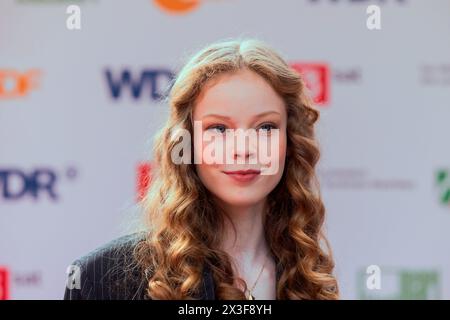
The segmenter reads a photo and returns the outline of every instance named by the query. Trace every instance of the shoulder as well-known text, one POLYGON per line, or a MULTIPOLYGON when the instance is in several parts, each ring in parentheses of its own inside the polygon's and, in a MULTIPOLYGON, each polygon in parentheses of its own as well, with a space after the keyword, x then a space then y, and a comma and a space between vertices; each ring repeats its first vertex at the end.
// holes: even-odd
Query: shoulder
POLYGON ((145 239, 145 232, 138 232, 115 239, 94 250, 74 261, 69 267, 64 299, 68 300, 91 299, 111 300, 118 299, 122 300, 145 299, 145 290, 146 286, 144 274, 134 259, 134 250, 137 244, 145 239))

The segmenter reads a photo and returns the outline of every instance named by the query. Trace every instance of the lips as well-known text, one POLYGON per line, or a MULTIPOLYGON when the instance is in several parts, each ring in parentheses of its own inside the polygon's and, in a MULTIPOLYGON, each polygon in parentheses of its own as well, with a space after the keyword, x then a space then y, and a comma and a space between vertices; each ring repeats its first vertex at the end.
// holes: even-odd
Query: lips
POLYGON ((258 176, 259 176, 261 172, 260 170, 249 169, 247 170, 227 171, 223 171, 224 173, 235 181, 238 182, 249 182, 253 180, 258 176))
POLYGON ((224 171, 224 173, 229 174, 239 174, 243 175, 248 174, 260 174, 261 171, 260 170, 249 169, 247 170, 228 171, 224 171))

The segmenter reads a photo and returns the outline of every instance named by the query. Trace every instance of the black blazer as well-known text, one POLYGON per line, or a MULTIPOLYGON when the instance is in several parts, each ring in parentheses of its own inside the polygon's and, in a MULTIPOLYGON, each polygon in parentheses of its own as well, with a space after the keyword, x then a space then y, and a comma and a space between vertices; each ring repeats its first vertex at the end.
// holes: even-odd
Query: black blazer
MULTIPOLYGON (((67 282, 71 281, 72 285, 66 285, 64 296, 64 300, 147 300, 146 291, 147 283, 145 275, 134 263, 132 257, 133 250, 138 242, 145 239, 145 233, 135 233, 125 236, 123 236, 112 241, 76 260, 72 265, 76 266, 71 269, 75 272, 68 276, 67 282)), ((208 267, 203 270, 203 284, 201 292, 195 298, 202 300, 215 300, 214 285, 212 274, 208 267)))

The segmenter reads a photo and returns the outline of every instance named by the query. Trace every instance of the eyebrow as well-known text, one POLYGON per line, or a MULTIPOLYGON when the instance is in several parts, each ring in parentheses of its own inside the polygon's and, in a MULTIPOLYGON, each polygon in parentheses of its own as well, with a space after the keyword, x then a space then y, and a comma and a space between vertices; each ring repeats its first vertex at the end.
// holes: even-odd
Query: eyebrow
MULTIPOLYGON (((254 119, 256 119, 260 118, 269 114, 275 114, 280 115, 280 113, 275 111, 268 111, 259 114, 255 116, 254 115, 254 119)), ((215 117, 224 119, 229 120, 231 120, 231 118, 229 117, 217 114, 208 114, 203 117, 203 118, 210 117, 215 117)))

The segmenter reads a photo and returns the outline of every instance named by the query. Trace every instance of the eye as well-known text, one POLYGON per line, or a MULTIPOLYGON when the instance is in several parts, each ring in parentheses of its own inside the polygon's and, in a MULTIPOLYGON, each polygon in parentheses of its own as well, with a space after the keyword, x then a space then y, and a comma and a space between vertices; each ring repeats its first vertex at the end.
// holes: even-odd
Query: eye
POLYGON ((270 133, 272 129, 276 129, 277 128, 275 124, 269 123, 266 123, 262 124, 259 128, 258 130, 260 133, 262 129, 263 130, 262 133, 265 133, 270 134, 270 133))
POLYGON ((224 133, 226 129, 227 128, 223 125, 217 124, 216 125, 212 125, 207 128, 207 130, 208 130, 212 129, 217 131, 219 133, 224 133))

